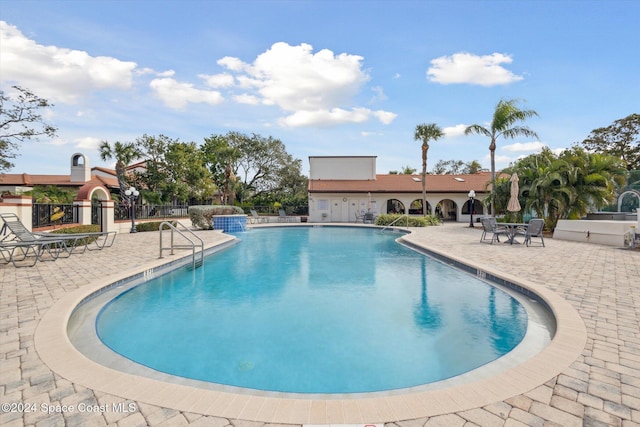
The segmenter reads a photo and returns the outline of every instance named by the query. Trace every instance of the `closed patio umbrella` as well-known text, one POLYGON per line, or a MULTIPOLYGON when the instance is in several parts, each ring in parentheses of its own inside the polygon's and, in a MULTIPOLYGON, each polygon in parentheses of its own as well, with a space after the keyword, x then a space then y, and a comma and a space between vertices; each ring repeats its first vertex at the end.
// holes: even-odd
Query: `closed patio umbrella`
POLYGON ((508 203, 507 210, 511 212, 518 212, 522 209, 518 199, 519 187, 519 178, 517 173, 513 173, 510 179, 511 183, 510 194, 510 198, 508 203))

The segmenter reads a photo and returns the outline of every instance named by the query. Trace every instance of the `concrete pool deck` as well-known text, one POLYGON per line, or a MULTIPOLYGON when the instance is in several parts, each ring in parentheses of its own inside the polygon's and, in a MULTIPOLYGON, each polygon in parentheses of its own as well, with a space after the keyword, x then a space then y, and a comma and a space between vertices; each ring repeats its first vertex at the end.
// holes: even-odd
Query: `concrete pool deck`
MULTIPOLYGON (((442 406, 440 414, 434 409, 430 417, 412 417, 413 410, 407 407, 395 423, 400 426, 434 425, 461 426, 468 422, 477 425, 640 425, 640 253, 603 246, 546 239, 547 248, 479 244, 481 229, 470 229, 461 224, 451 223, 443 226, 415 229, 411 239, 416 243, 479 266, 486 270, 517 278, 554 293, 579 313, 587 333, 586 345, 560 372, 539 383, 524 384, 525 390, 511 393, 524 385, 516 377, 502 376, 500 385, 480 395, 449 394, 444 402, 415 401, 418 406, 442 406), (464 410, 454 410, 451 401, 464 410)), ((119 234, 114 247, 19 269, 4 264, 0 270, 0 401, 7 404, 0 413, 0 425, 172 425, 257 426, 268 423, 251 421, 257 417, 206 416, 215 402, 208 402, 200 389, 186 389, 182 401, 194 400, 190 410, 179 410, 125 398, 129 388, 138 388, 142 395, 164 392, 135 379, 123 382, 91 370, 64 378, 48 366, 38 352, 46 352, 61 343, 35 341, 36 329, 43 317, 64 315, 49 309, 75 293, 158 263, 158 233, 119 234), (121 388, 124 393, 109 393, 82 385, 92 381, 102 381, 102 385, 121 388)), ((389 409, 385 407, 367 407, 347 402, 325 406, 308 401, 288 404, 293 412, 315 413, 313 422, 326 424, 357 420, 362 423, 376 421, 372 415, 389 409)), ((224 405, 227 414, 273 413, 273 423, 287 424, 287 419, 274 416, 283 408, 270 407, 264 401, 232 399, 224 405)), ((215 232, 197 232, 209 246, 221 241, 225 236, 215 232)), ((536 371, 554 367, 542 366, 536 371)))

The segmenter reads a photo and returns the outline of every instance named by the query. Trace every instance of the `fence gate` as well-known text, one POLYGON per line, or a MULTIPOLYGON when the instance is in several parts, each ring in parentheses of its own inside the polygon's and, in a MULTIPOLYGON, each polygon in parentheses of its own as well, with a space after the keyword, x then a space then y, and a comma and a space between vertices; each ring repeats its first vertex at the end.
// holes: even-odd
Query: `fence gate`
POLYGON ((101 226, 101 231, 102 229, 102 202, 98 201, 94 201, 93 203, 92 201, 91 216, 91 224, 94 225, 96 224, 101 226))

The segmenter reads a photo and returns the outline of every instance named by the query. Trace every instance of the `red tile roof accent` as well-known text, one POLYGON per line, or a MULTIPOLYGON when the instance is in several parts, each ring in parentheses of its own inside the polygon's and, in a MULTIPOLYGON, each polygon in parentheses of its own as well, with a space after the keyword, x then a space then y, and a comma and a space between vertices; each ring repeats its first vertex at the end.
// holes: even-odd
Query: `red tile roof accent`
MULTIPOLYGON (((411 175, 396 175, 378 174, 375 180, 309 180, 309 193, 360 193, 364 192, 379 193, 418 193, 422 192, 421 174, 411 175)), ((426 174, 426 192, 467 193, 471 190, 478 192, 489 192, 491 176, 490 172, 481 172, 476 174, 458 175, 438 175, 426 174)))
MULTIPOLYGON (((71 182, 70 175, 36 175, 24 173, 22 174, 0 174, 0 185, 5 185, 26 186, 30 187, 38 185, 51 185, 71 187, 80 187, 86 184, 85 182, 71 182)), ((109 178, 101 176, 92 175, 91 179, 88 183, 99 184, 113 188, 118 188, 118 183, 116 178, 109 178)))

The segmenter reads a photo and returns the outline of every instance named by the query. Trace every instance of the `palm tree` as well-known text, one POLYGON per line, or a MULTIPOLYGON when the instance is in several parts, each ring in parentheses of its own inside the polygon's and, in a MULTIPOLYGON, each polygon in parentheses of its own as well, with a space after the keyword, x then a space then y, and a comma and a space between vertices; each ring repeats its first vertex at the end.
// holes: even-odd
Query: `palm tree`
POLYGON ((624 161, 617 157, 600 153, 590 153, 579 147, 575 147, 564 151, 559 157, 566 161, 569 166, 568 171, 568 181, 574 191, 572 202, 562 218, 581 218, 592 208, 601 209, 614 201, 616 190, 624 184, 626 172, 624 161))
POLYGON ((422 141, 422 170, 421 174, 422 188, 422 205, 423 215, 427 216, 426 191, 426 182, 427 160, 427 154, 429 147, 429 140, 433 139, 434 141, 444 136, 443 132, 436 124, 433 123, 429 124, 425 124, 417 125, 414 134, 414 140, 418 140, 422 141))
MULTIPOLYGON (((501 99, 496 106, 489 129, 477 124, 469 126, 465 129, 465 134, 480 134, 489 137, 491 141, 489 146, 491 162, 491 183, 495 182, 495 159, 496 141, 500 136, 511 139, 518 136, 522 136, 538 138, 537 134, 526 126, 516 126, 517 122, 522 122, 531 117, 539 115, 535 110, 523 110, 517 107, 518 99, 507 100, 501 99)), ((491 216, 495 216, 495 209, 493 201, 494 192, 492 188, 491 216)))
POLYGON ((131 143, 122 143, 117 141, 111 146, 108 141, 102 141, 99 147, 100 156, 103 161, 111 159, 115 159, 116 161, 115 169, 120 191, 121 198, 125 193, 128 183, 126 175, 126 167, 135 159, 139 158, 142 154, 135 144, 131 143))

